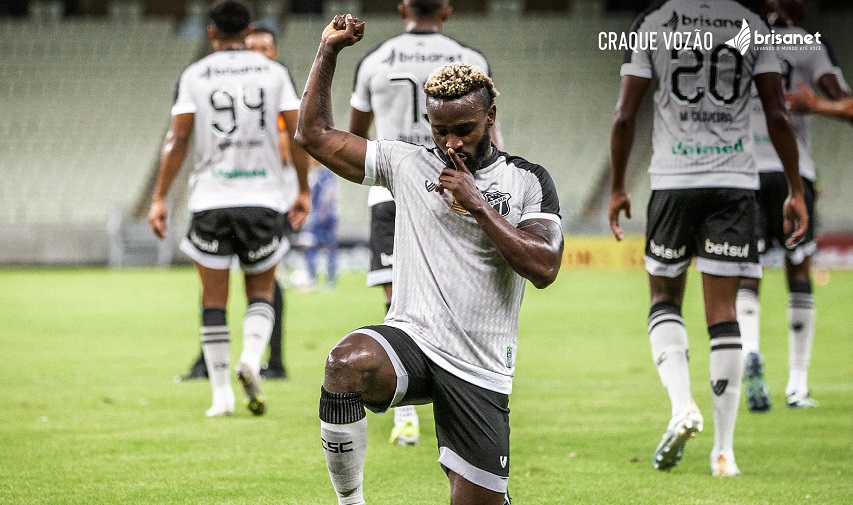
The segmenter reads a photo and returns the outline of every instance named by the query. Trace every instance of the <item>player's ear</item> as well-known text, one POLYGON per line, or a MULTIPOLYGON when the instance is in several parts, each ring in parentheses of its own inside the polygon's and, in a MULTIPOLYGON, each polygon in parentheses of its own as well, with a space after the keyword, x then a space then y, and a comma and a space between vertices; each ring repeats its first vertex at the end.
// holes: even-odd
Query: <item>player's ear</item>
POLYGON ((496 120, 496 105, 492 104, 489 108, 487 115, 487 124, 490 128, 495 125, 494 124, 496 120))
POLYGON ((215 27, 211 24, 207 26, 207 35, 211 42, 215 41, 217 37, 217 33, 215 27))
POLYGON ((441 21, 444 22, 449 18, 452 13, 453 9, 451 5, 447 4, 441 11, 441 21))
POLYGON ((405 2, 399 2, 397 8, 401 18, 403 19, 407 19, 408 15, 408 9, 404 3, 405 2))

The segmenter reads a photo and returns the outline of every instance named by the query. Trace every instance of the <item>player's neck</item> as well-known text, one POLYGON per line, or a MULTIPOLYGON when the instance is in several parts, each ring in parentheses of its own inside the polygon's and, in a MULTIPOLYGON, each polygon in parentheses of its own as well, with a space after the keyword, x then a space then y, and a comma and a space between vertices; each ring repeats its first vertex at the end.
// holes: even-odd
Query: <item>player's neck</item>
POLYGON ((235 40, 222 40, 216 41, 215 46, 216 51, 236 50, 246 50, 245 42, 242 40, 235 40))
POLYGON ((404 31, 407 33, 440 33, 442 30, 443 23, 439 21, 435 20, 411 19, 406 21, 404 31))

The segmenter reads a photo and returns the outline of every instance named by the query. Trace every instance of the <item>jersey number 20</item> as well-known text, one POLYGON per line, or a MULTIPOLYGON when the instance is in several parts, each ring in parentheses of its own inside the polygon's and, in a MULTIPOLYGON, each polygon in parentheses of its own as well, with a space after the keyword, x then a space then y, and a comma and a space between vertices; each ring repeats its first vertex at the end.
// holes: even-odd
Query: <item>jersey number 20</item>
MULTIPOLYGON (((741 85, 743 69, 743 56, 737 50, 726 45, 718 45, 711 51, 709 59, 709 69, 707 73, 707 90, 711 100, 715 105, 728 107, 737 101, 741 94, 741 85), (731 89, 727 96, 721 91, 720 72, 720 67, 724 57, 732 60, 734 65, 732 70, 731 89)), ((698 85, 693 89, 683 90, 681 80, 682 76, 691 76, 695 77, 701 75, 705 65, 705 57, 703 53, 696 49, 685 51, 671 50, 671 63, 676 66, 671 73, 671 96, 679 105, 696 106, 706 97, 706 86, 698 85), (694 64, 681 63, 680 56, 685 53, 694 55, 694 64)))

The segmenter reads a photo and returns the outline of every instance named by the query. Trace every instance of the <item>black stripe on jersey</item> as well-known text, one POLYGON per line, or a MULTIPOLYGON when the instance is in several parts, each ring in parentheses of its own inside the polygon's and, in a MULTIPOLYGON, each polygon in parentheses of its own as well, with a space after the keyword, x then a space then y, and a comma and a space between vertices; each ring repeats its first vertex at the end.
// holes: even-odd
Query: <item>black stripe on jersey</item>
POLYGON ((483 52, 476 48, 467 45, 462 43, 454 38, 444 35, 446 37, 460 45, 460 46, 475 52, 479 54, 486 62, 487 68, 483 70, 485 70, 487 76, 492 77, 491 66, 488 59, 483 52))
POLYGON ((181 79, 184 74, 190 66, 196 63, 194 62, 185 67, 178 75, 177 80, 175 84, 172 106, 176 103, 178 98, 181 79))
POLYGON ((550 175, 545 168, 539 165, 529 162, 521 157, 509 155, 501 151, 500 155, 505 156, 507 165, 512 165, 520 169, 532 172, 537 178, 540 184, 542 195, 541 213, 551 213, 560 216, 560 210, 558 197, 556 188, 550 175))
POLYGON ((361 66, 365 59, 380 49, 388 40, 386 40, 369 50, 361 57, 357 63, 354 73, 353 82, 353 92, 355 89, 358 81, 358 77, 361 66))
POLYGON ((180 83, 181 77, 179 74, 179 76, 176 83, 175 83, 173 95, 173 100, 172 105, 174 105, 177 101, 179 93, 180 83))
POLYGON ((834 50, 832 48, 831 44, 826 41, 824 36, 821 41, 821 42, 825 49, 830 62, 834 67, 839 67, 838 62, 835 56, 834 50))
POLYGON ((292 72, 290 72, 289 68, 284 64, 278 61, 274 61, 281 66, 286 70, 292 86, 297 96, 297 97, 301 97, 302 94, 298 88, 296 87, 292 72))
MULTIPOLYGON (((662 8, 663 2, 656 4, 650 6, 640 13, 634 21, 630 27, 629 32, 636 32, 640 27, 647 17, 656 11, 662 8)), ((623 63, 630 63, 632 51, 629 49, 625 51, 623 63)))

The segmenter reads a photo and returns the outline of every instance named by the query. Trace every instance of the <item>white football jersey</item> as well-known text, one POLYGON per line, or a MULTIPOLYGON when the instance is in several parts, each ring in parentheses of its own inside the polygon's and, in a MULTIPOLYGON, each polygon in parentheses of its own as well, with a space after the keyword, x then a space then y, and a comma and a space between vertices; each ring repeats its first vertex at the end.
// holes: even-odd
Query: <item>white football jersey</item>
POLYGON ((707 187, 758 188, 750 126, 750 93, 753 75, 781 71, 774 49, 740 41, 743 49, 727 45, 728 41, 738 36, 742 28, 751 40, 753 33, 768 34, 769 30, 761 18, 736 2, 729 0, 671 0, 643 14, 636 20, 632 30, 645 37, 654 32, 658 47, 636 52, 628 51, 620 75, 633 75, 653 80, 656 84, 653 138, 653 155, 649 170, 652 189, 669 189, 707 187), (665 39, 679 34, 687 48, 671 43, 667 49, 665 39), (694 46, 697 37, 711 37, 712 47, 694 46), (748 30, 742 25, 745 20, 748 30))
MULTIPOLYGON (((526 281, 508 265, 473 217, 456 204, 448 191, 441 195, 435 191, 441 171, 446 166, 437 149, 398 141, 370 141, 367 148, 364 185, 379 184, 391 190, 397 205, 395 229, 393 283, 396 289, 384 323, 404 329, 438 366, 467 381, 487 389, 509 394, 517 355, 518 316, 526 281)), ((540 166, 495 150, 494 154, 474 176, 476 186, 488 203, 514 226, 527 219, 538 218, 560 222, 558 197, 550 175, 540 166)))
MULTIPOLYGON (((363 112, 374 112, 376 139, 391 140, 401 140, 430 147, 434 145, 429 124, 426 115, 426 96, 423 90, 423 84, 433 70, 448 63, 463 62, 479 67, 489 75, 490 71, 487 60, 482 54, 440 33, 407 32, 388 40, 364 56, 357 66, 354 88, 350 102, 352 107, 363 112)), ((369 191, 368 202, 370 206, 392 199, 391 194, 384 188, 376 186, 369 191)))
POLYGON ((284 212, 289 208, 287 181, 279 151, 278 116, 281 111, 298 110, 300 102, 288 71, 284 66, 256 52, 244 50, 217 51, 189 66, 181 75, 171 113, 175 115, 194 113, 194 168, 190 176, 189 211, 194 212, 208 209, 247 206, 265 207, 284 212))
MULTIPOLYGON (((825 47, 821 43, 808 47, 777 45, 777 54, 780 60, 783 89, 787 92, 797 91, 799 81, 814 87, 821 77, 828 74, 835 74, 836 70, 825 47)), ((755 155, 758 172, 783 172, 782 164, 771 142, 761 101, 753 89, 752 128, 755 145, 755 155)), ((811 114, 791 114, 791 121, 796 134, 799 153, 799 169, 802 176, 812 181, 816 178, 815 164, 811 156, 811 114)), ((804 29, 796 27, 774 27, 775 32, 781 34, 808 34, 804 29)))

